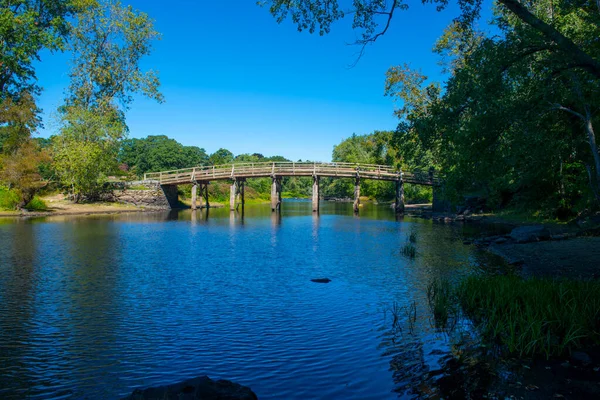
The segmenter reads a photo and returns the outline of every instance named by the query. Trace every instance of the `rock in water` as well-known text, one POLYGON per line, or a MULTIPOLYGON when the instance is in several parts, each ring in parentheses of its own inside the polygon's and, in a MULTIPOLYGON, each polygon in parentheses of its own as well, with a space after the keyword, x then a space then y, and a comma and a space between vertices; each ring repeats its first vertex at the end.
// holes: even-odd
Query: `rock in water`
POLYGON ((121 400, 257 400, 256 394, 252 392, 250 388, 243 386, 227 380, 221 380, 215 381, 206 376, 194 378, 172 385, 143 389, 137 389, 129 396, 121 400))
POLYGON ((582 351, 573 351, 571 354, 571 360, 575 363, 581 364, 585 366, 591 364, 592 360, 590 356, 586 353, 582 351))
POLYGON ((530 226, 522 226, 516 228, 511 231, 510 236, 516 243, 526 243, 533 242, 550 239, 550 233, 548 229, 541 225, 534 225, 530 226))
POLYGON ((327 283, 331 282, 331 280, 327 278, 314 278, 316 279, 311 279, 312 282, 319 283, 327 283))

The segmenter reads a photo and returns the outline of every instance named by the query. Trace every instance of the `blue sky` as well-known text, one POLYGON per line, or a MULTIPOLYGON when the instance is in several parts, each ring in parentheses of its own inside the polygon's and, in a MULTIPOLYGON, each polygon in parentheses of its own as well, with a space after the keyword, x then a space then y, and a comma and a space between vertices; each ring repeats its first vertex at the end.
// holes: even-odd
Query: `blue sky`
MULTIPOLYGON (((181 0, 173 3, 157 0, 123 0, 154 18, 156 27, 163 39, 156 43, 153 54, 144 60, 143 65, 159 71, 166 103, 160 104, 141 98, 136 99, 127 115, 131 138, 165 134, 184 144, 202 147, 211 153, 223 146, 235 154, 260 152, 265 155, 282 155, 291 159, 330 161, 333 146, 354 133, 363 134, 378 130, 393 130, 397 124, 392 100, 383 96, 384 77, 387 68, 406 62, 435 80, 442 80, 438 59, 431 51, 434 42, 458 11, 456 7, 437 13, 434 6, 414 2, 409 10, 397 13, 389 31, 368 49, 355 68, 348 67, 356 58, 357 47, 346 45, 356 39, 348 21, 337 23, 330 34, 322 37, 305 32, 299 33, 291 22, 277 23, 267 10, 256 5, 255 0, 245 0, 237 2, 181 0)), ((68 54, 45 54, 37 68, 39 82, 44 89, 39 102, 44 111, 45 129, 41 136, 48 136, 56 131, 53 112, 60 105, 68 79, 68 54)))

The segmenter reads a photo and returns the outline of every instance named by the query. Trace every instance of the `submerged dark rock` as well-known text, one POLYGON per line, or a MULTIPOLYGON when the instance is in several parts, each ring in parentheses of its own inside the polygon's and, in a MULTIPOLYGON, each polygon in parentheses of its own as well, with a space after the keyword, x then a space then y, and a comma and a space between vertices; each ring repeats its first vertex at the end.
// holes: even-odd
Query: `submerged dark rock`
POLYGON ((526 243, 539 241, 546 240, 550 240, 550 233, 548 229, 542 225, 533 225, 531 226, 521 226, 516 228, 511 231, 510 236, 516 243, 526 243))
POLYGON ((315 278, 310 280, 313 282, 318 283, 327 283, 331 282, 331 280, 327 278, 315 278))
POLYGON ((143 389, 137 389, 130 395, 121 400, 258 400, 256 394, 249 388, 227 380, 219 380, 215 381, 206 376, 194 378, 175 384, 143 389))

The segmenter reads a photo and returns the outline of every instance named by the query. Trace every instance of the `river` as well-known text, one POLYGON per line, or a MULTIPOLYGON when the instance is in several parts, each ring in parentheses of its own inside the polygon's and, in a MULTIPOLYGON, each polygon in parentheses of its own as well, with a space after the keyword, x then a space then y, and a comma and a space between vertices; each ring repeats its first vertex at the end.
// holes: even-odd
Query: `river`
POLYGON ((268 205, 246 206, 244 216, 221 209, 181 211, 94 216, 59 216, 30 219, 0 219, 0 398, 109 399, 128 395, 135 387, 168 384, 201 375, 232 380, 251 387, 261 399, 385 399, 412 398, 435 390, 427 376, 435 375, 452 354, 453 340, 433 328, 426 296, 428 283, 437 276, 454 278, 478 270, 485 260, 473 247, 462 244, 465 227, 459 224, 446 225, 409 217, 397 220, 389 206, 366 204, 357 218, 350 203, 323 203, 319 216, 312 213, 308 201, 284 201, 281 214, 271 212, 268 205), (400 252, 412 231, 416 234, 416 258, 409 258, 400 252), (331 283, 313 283, 312 278, 330 278, 331 283))

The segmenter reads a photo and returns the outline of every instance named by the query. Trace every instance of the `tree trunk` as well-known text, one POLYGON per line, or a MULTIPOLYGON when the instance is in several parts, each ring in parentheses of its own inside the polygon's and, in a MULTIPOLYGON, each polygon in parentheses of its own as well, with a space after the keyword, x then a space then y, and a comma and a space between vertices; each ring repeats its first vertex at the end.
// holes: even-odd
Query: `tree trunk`
POLYGON ((517 0, 497 0, 502 4, 508 8, 512 12, 521 20, 544 35, 549 41, 555 43, 558 48, 567 55, 571 57, 576 66, 583 68, 600 79, 600 62, 586 53, 572 41, 563 35, 553 27, 537 17, 517 0))
POLYGON ((22 191, 21 194, 21 199, 17 205, 16 207, 18 211, 19 210, 23 209, 26 205, 30 203, 33 198, 35 194, 35 192, 26 191, 22 191))
MULTIPOLYGON (((595 135, 591 118, 590 108, 586 107, 585 121, 585 127, 588 138, 589 145, 593 156, 595 172, 595 182, 593 182, 590 175, 590 184, 593 185, 593 190, 598 200, 598 193, 600 193, 600 156, 596 142, 595 135)), ((588 174, 590 172, 588 168, 588 174)))

